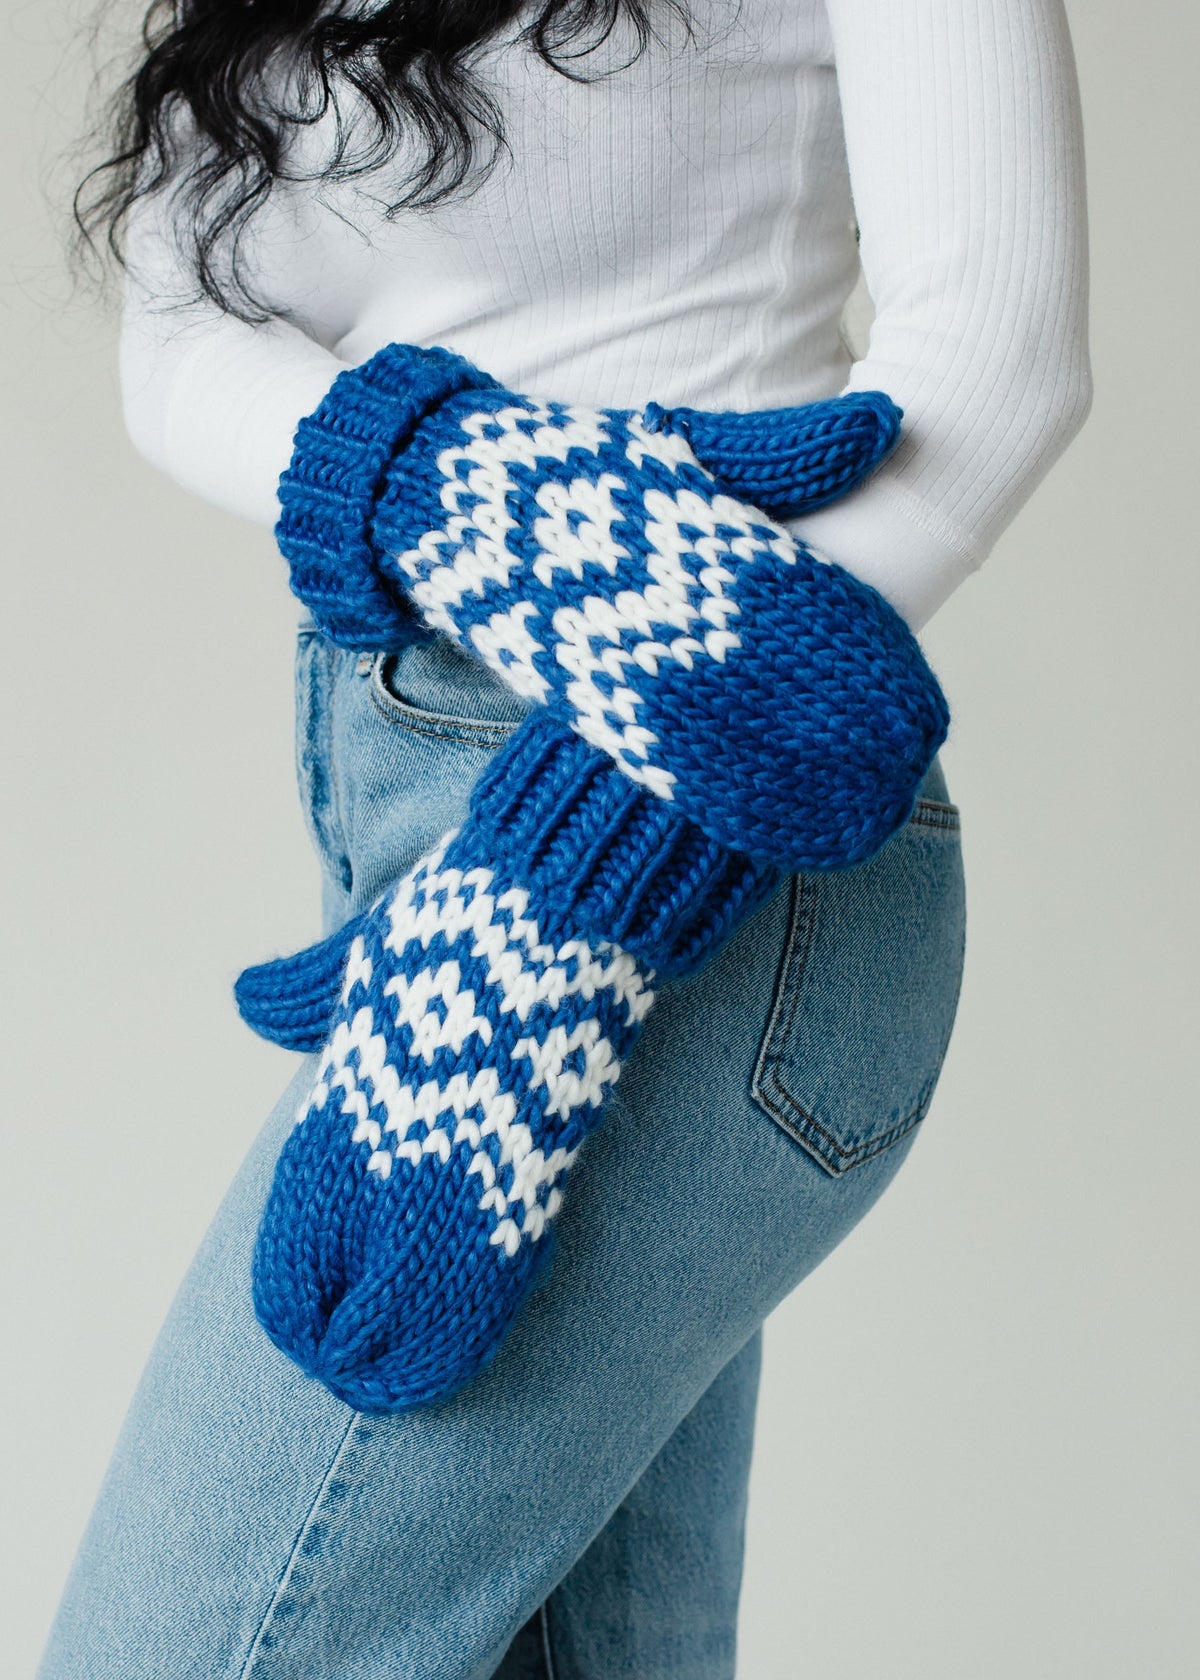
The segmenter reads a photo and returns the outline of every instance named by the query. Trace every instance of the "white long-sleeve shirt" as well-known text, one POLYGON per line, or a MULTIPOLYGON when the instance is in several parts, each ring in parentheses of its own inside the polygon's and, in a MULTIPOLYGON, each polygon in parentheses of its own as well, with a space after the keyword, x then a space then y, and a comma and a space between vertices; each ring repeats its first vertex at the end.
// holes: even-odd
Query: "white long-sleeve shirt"
MULTIPOLYGON (((690 0, 698 37, 690 47, 660 9, 664 39, 630 67, 582 86, 556 74, 505 35, 485 52, 480 71, 502 108, 510 154, 479 187, 434 210, 382 217, 387 181, 279 187, 251 225, 249 255, 258 284, 290 317, 251 327, 207 304, 178 307, 188 290, 163 202, 142 207, 133 224, 122 343, 122 382, 129 433, 144 454, 204 500, 270 524, 297 421, 315 407, 339 370, 393 341, 449 345, 518 391, 545 398, 633 408, 646 402, 740 409, 801 403, 846 389, 883 389, 905 410, 901 446, 864 486, 837 505, 789 523, 820 552, 876 585, 917 629, 975 567, 1084 420, 1091 396, 1086 344, 1087 256, 1082 139, 1071 46, 1061 0, 740 0, 690 0), (860 265, 876 311, 865 356, 852 364, 839 324, 860 265)), ((326 137, 318 127, 301 142, 312 160, 326 137)))

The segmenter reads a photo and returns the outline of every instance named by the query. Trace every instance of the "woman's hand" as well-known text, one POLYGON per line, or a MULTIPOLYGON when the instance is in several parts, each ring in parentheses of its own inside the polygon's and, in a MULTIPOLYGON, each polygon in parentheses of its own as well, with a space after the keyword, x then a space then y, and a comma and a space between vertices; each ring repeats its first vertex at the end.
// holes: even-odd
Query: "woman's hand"
POLYGON ((493 1356, 549 1254, 551 1228, 579 1147, 597 1124, 654 999, 657 977, 683 974, 703 963, 779 884, 779 872, 714 845, 673 808, 622 776, 608 759, 541 710, 532 712, 481 776, 466 821, 365 912, 319 947, 245 972, 236 989, 243 1018, 275 1043, 322 1053, 312 1089, 278 1162, 255 1250, 254 1295, 258 1318, 276 1345, 346 1402, 365 1411, 405 1411, 451 1394, 493 1356))
POLYGON ((385 645, 411 634, 412 612, 486 661, 523 697, 542 703, 635 781, 678 807, 718 842, 794 869, 845 867, 871 856, 907 818, 916 790, 946 732, 948 712, 939 687, 906 625, 876 591, 804 549, 773 517, 824 505, 862 481, 896 442, 900 415, 880 392, 757 414, 617 410, 538 402, 511 392, 450 351, 395 345, 340 378, 318 410, 298 430, 294 459, 280 486, 279 544, 291 567, 293 587, 329 636, 352 645, 385 645))

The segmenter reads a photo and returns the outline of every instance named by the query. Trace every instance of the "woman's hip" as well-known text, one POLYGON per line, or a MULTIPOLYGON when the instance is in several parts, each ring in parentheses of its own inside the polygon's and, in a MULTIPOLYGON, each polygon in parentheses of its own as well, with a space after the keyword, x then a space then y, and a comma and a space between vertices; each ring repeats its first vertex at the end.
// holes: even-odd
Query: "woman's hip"
MULTIPOLYGON (((956 815, 935 770, 909 825, 870 863, 850 872, 789 881, 698 976, 664 987, 597 1134, 587 1140, 557 1224, 556 1257, 547 1282, 530 1297, 495 1362, 450 1402, 402 1416, 363 1419, 292 1365, 263 1335, 250 1304, 250 1255, 274 1163, 313 1071, 306 1063, 251 1151, 181 1289, 132 1409, 48 1652, 45 1677, 144 1673, 291 1680, 319 1673, 460 1680, 488 1675, 513 1634, 580 1556, 683 1419, 776 1303, 843 1238, 890 1182, 926 1113, 953 1018, 962 958, 963 898, 956 815)), ((301 782, 310 825, 321 851, 331 919, 360 908, 462 815, 471 782, 522 712, 496 683, 442 644, 363 659, 302 633, 299 664, 301 782)))
MULTIPOLYGON (((966 913, 958 814, 935 759, 908 823, 873 860, 855 869, 794 877, 700 976, 661 991, 651 1040, 638 1048, 632 1068, 643 1068, 652 1055, 663 1087, 703 1088, 721 1102, 746 1095, 829 1175, 840 1176, 890 1147, 920 1122, 929 1106, 953 1023, 963 964, 966 913)), ((386 656, 337 650, 314 630, 301 629, 297 666, 297 753, 302 801, 322 864, 328 921, 336 923, 365 907, 464 814, 473 781, 529 708, 490 672, 439 636, 386 656)))

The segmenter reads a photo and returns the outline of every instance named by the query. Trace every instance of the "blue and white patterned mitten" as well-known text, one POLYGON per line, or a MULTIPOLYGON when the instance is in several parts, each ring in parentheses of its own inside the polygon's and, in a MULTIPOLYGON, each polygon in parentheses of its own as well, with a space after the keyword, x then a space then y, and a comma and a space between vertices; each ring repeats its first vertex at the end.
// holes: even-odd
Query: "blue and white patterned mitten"
POLYGON ((339 377, 316 412, 299 426, 292 463, 281 481, 278 537, 295 589, 334 640, 385 647, 411 636, 415 615, 489 663, 522 697, 542 703, 640 785, 677 807, 720 843, 799 869, 845 867, 871 856, 905 820, 949 722, 944 697, 909 628, 877 591, 810 552, 776 521, 825 504, 860 483, 897 441, 900 414, 881 392, 750 414, 592 408, 516 395, 447 349, 394 345, 339 377))
POLYGON ((257 1317, 273 1341, 306 1371, 357 1410, 403 1412, 452 1394, 492 1357, 550 1253, 552 1224, 581 1144, 597 1124, 654 999, 656 975, 686 973, 709 956, 780 881, 778 871, 722 849, 546 713, 532 712, 479 780, 468 818, 364 914, 316 950, 245 972, 236 988, 240 1011, 257 1031, 292 1048, 322 1051, 315 1084, 282 1151, 258 1236, 252 1279, 257 1317))

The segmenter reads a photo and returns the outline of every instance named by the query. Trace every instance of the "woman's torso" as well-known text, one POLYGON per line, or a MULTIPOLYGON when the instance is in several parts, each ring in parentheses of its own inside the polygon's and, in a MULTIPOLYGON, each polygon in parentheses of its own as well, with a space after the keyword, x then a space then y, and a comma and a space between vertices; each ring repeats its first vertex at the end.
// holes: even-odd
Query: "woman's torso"
POLYGON ((509 151, 480 186, 430 211, 383 214, 395 172, 334 187, 303 184, 280 190, 252 227, 251 260, 260 284, 312 334, 346 361, 356 364, 393 339, 448 344, 517 388, 573 401, 632 405, 649 399, 721 406, 771 406, 825 394, 841 386, 850 361, 838 330, 842 308, 859 269, 830 33, 817 0, 691 0, 694 42, 662 3, 651 10, 663 38, 625 69, 630 37, 624 28, 586 62, 591 70, 612 64, 615 73, 582 85, 554 72, 527 50, 501 40, 481 58, 480 75, 503 113, 509 151))

